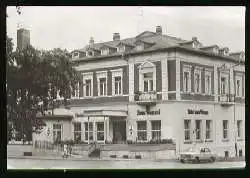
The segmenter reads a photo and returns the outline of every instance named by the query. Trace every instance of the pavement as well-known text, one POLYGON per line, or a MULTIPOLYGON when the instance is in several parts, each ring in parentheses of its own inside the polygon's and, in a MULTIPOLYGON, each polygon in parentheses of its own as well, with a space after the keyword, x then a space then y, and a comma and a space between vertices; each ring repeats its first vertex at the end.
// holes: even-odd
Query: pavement
POLYGON ((71 159, 55 159, 51 160, 41 159, 25 159, 7 158, 7 167, 9 170, 14 169, 216 169, 221 168, 225 169, 228 168, 233 169, 233 168, 237 169, 245 167, 245 161, 229 162, 225 162, 203 163, 196 164, 188 163, 180 163, 179 161, 159 160, 152 161, 152 160, 113 160, 91 160, 79 161, 71 159))

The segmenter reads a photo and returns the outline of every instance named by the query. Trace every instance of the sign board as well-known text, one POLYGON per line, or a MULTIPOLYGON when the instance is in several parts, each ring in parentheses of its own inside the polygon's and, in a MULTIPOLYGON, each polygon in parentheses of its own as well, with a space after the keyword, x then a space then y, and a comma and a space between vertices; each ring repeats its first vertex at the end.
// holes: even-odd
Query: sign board
POLYGON ((188 114, 192 114, 201 115, 208 115, 208 111, 205 111, 201 109, 199 110, 188 109, 188 114))
POLYGON ((160 108, 159 110, 151 111, 143 111, 137 110, 137 115, 147 115, 145 114, 150 115, 160 115, 160 108))

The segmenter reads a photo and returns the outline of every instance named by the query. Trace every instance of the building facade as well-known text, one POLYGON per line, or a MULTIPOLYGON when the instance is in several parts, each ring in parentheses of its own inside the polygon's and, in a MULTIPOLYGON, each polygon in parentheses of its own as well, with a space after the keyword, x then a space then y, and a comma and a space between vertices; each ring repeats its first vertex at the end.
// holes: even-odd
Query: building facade
POLYGON ((28 46, 30 45, 30 31, 26 29, 22 28, 21 28, 17 30, 17 49, 22 50, 28 46))
MULTIPOLYGON (((51 130, 57 130, 60 134, 54 131, 50 139, 54 142, 57 137, 54 135, 59 135, 59 140, 66 140, 62 135, 67 135, 67 139, 81 140, 89 143, 95 141, 102 143, 108 142, 112 143, 143 142, 172 139, 176 145, 176 153, 193 146, 207 146, 222 156, 229 156, 244 155, 245 151, 245 60, 243 52, 230 53, 228 48, 221 48, 216 45, 210 46, 205 46, 195 37, 188 41, 162 34, 161 26, 157 26, 156 32, 146 31, 133 38, 121 39, 119 33, 114 33, 113 40, 105 43, 95 43, 92 37, 86 48, 72 51, 72 61, 77 69, 82 75, 82 81, 72 86, 72 96, 67 113, 72 116, 70 129, 64 120, 53 120, 49 126, 51 130), (60 126, 55 126, 58 122, 60 126)), ((58 108, 58 114, 63 113, 58 108)))

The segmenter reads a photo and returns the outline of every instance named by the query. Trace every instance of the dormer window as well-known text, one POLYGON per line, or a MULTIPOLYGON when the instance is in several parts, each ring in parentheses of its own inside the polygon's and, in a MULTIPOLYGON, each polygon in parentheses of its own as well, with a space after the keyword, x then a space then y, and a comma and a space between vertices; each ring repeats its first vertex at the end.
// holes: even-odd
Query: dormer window
POLYGON ((124 52, 125 50, 125 45, 121 45, 117 47, 117 52, 124 52))
POLYGON ((144 48, 144 47, 143 43, 139 43, 141 44, 136 45, 136 50, 139 51, 143 50, 144 48))
POLYGON ((109 48, 105 48, 101 49, 101 55, 108 55, 109 53, 109 48))
POLYGON ((72 58, 79 58, 79 52, 75 51, 77 52, 73 52, 72 54, 72 58))
POLYGON ((94 52, 92 51, 87 51, 87 56, 94 56, 94 52))

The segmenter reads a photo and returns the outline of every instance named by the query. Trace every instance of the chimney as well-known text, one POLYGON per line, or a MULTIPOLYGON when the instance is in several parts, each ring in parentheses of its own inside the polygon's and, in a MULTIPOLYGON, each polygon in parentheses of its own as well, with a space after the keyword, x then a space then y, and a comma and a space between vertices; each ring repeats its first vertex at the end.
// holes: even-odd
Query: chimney
POLYGON ((197 38, 198 37, 192 37, 192 41, 198 41, 197 38))
POLYGON ((156 34, 158 35, 162 35, 162 27, 160 26, 156 26, 156 34))
POLYGON ((89 44, 92 45, 94 44, 94 40, 93 37, 90 37, 89 44))
POLYGON ((118 33, 113 33, 113 41, 119 41, 120 39, 120 34, 118 33))

